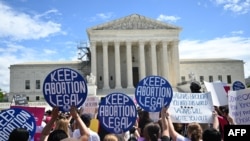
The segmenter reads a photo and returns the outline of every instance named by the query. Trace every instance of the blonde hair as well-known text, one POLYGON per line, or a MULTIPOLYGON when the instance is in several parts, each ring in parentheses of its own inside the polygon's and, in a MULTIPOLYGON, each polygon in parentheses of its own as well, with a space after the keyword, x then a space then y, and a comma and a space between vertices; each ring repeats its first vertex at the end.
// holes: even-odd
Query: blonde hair
POLYGON ((67 132, 68 137, 70 137, 69 130, 69 120, 65 118, 60 118, 62 119, 59 119, 56 121, 55 130, 59 130, 57 129, 65 131, 66 134, 67 132))
POLYGON ((111 133, 110 133, 106 135, 105 136, 103 140, 104 141, 118 141, 118 139, 116 135, 111 133))
POLYGON ((187 132, 189 137, 191 141, 198 141, 202 139, 202 131, 203 133, 202 128, 199 123, 193 122, 191 123, 189 123, 187 127, 187 132))

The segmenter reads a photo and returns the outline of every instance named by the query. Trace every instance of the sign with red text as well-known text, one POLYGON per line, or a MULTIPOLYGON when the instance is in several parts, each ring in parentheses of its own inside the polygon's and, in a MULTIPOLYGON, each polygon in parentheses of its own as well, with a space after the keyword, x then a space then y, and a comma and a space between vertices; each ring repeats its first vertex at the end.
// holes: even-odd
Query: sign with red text
POLYGON ((99 105, 100 99, 99 101, 99 97, 95 96, 88 96, 85 101, 83 105, 82 104, 83 112, 85 113, 89 113, 94 115, 99 105))

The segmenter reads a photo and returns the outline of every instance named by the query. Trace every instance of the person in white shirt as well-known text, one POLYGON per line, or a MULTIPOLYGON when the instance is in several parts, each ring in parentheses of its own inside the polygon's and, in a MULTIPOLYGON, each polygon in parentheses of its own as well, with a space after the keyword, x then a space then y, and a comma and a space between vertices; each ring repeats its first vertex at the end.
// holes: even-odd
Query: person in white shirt
MULTIPOLYGON (((80 117, 87 127, 88 127, 90 135, 88 141, 100 141, 100 137, 99 137, 98 133, 97 133, 89 128, 90 124, 92 118, 90 114, 85 113, 80 116, 80 117)), ((73 132, 73 138, 79 138, 81 136, 80 133, 79 129, 75 129, 73 132)))

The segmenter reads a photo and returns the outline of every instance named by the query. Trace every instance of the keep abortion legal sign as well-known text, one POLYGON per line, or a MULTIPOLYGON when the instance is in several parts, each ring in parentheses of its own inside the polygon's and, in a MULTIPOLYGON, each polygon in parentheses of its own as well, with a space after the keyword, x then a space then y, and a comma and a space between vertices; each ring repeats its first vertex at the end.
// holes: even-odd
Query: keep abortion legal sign
POLYGON ((98 117, 100 122, 104 128, 108 131, 112 133, 118 134, 123 133, 130 130, 134 125, 137 117, 137 112, 136 107, 133 101, 130 97, 125 94, 121 93, 111 93, 102 99, 99 105, 98 112, 98 117))
POLYGON ((172 87, 171 86, 167 80, 160 76, 147 76, 139 82, 138 86, 136 88, 135 92, 135 96, 136 100, 140 107, 149 112, 158 112, 161 110, 162 106, 168 106, 170 103, 172 99, 173 93, 172 87))
POLYGON ((60 112, 61 111, 69 111, 69 110, 71 106, 76 106, 78 109, 83 104, 86 99, 88 91, 85 79, 83 78, 81 74, 76 71, 72 69, 66 68, 59 68, 49 73, 45 79, 43 86, 43 92, 45 100, 46 100, 51 107, 59 107, 60 112))
POLYGON ((18 108, 12 108, 10 109, 4 110, 1 112, 0 113, 0 141, 7 141, 11 132, 15 129, 18 128, 22 128, 26 129, 29 133, 30 137, 29 136, 30 140, 34 136, 36 129, 36 123, 35 119, 28 111, 18 108))
POLYGON ((232 87, 234 91, 245 89, 245 85, 240 81, 235 81, 232 86, 232 87))

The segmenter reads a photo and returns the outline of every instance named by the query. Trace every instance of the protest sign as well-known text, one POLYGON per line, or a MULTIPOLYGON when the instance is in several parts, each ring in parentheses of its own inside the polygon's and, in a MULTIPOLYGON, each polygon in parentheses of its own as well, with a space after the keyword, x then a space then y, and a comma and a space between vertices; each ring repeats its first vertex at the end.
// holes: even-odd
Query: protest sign
POLYGON ((145 110, 149 112, 159 112, 163 106, 168 106, 172 100, 173 92, 172 88, 168 81, 162 77, 158 76, 147 76, 139 82, 136 88, 135 93, 136 100, 139 106, 145 110))
POLYGON ((17 94, 13 96, 13 98, 16 106, 17 105, 27 105, 28 103, 28 101, 26 95, 22 94, 17 94))
POLYGON ((245 89, 245 85, 240 81, 234 81, 233 85, 232 86, 233 91, 242 90, 240 89, 245 89))
POLYGON ((99 120, 97 119, 91 119, 89 128, 97 133, 98 133, 99 129, 99 120))
POLYGON ((172 122, 181 123, 188 123, 192 122, 205 123, 212 123, 212 114, 213 108, 211 96, 210 92, 206 93, 180 93, 176 92, 173 94, 173 98, 169 108, 171 119, 174 121, 172 122))
POLYGON ((34 117, 36 122, 36 126, 40 126, 44 116, 45 111, 45 107, 35 107, 21 106, 12 106, 9 108, 20 108, 25 110, 32 114, 34 117))
POLYGON ((34 117, 27 111, 23 109, 17 108, 10 108, 12 109, 3 110, 0 114, 0 141, 7 141, 11 132, 15 129, 18 128, 25 128, 29 133, 30 139, 33 138, 34 135, 36 130, 36 122, 34 117))
POLYGON ((236 91, 229 91, 228 97, 228 101, 229 113, 232 117, 235 123, 238 124, 242 125, 246 124, 249 125, 250 123, 250 89, 248 88, 249 89, 244 89, 236 91))
POLYGON ((214 106, 223 106, 228 105, 227 95, 226 91, 224 87, 224 83, 214 82, 215 83, 211 82, 208 82, 204 81, 204 84, 208 92, 211 92, 212 100, 214 106))
POLYGON ((85 101, 83 105, 82 104, 83 112, 85 113, 89 113, 93 115, 97 114, 95 113, 97 108, 98 108, 99 102, 100 102, 99 97, 95 96, 88 96, 85 101))
POLYGON ((99 105, 98 114, 99 121, 104 128, 105 129, 110 132, 113 133, 117 134, 124 133, 129 130, 134 126, 137 116, 137 112, 136 107, 133 101, 130 97, 125 94, 121 93, 111 93, 102 99, 99 105))
POLYGON ((76 71, 72 69, 66 68, 61 68, 54 70, 48 74, 44 81, 43 88, 43 92, 45 99, 51 107, 60 107, 58 108, 60 109, 58 110, 68 112, 71 106, 76 106, 78 109, 83 104, 86 99, 88 93, 87 88, 86 82, 82 75, 76 71))

